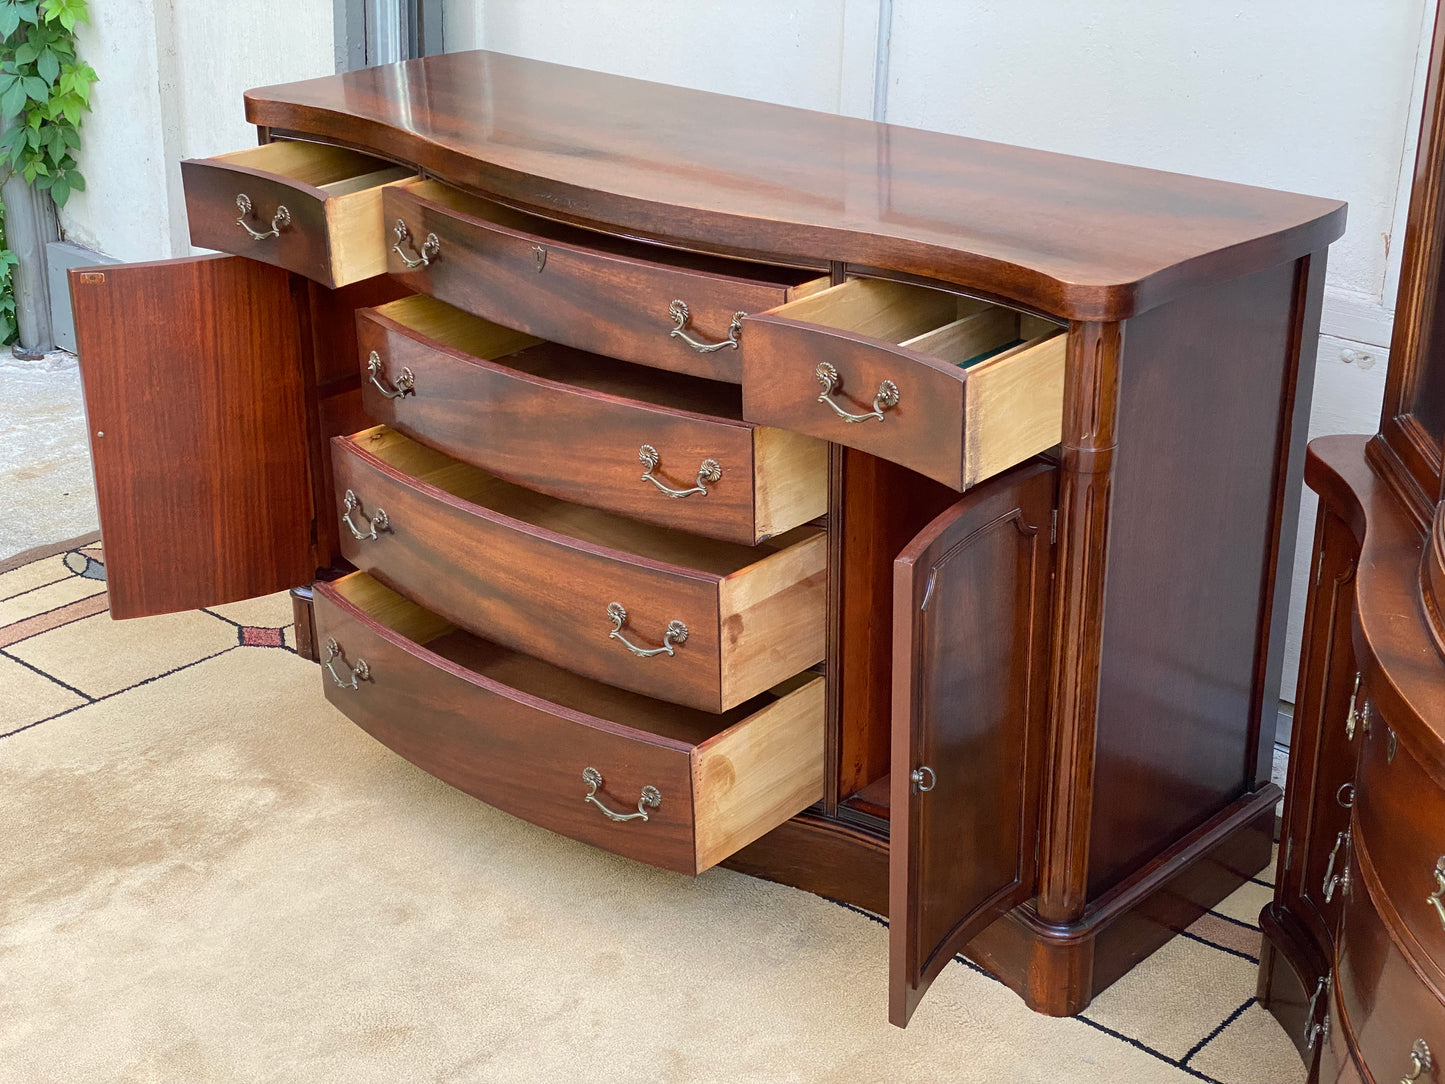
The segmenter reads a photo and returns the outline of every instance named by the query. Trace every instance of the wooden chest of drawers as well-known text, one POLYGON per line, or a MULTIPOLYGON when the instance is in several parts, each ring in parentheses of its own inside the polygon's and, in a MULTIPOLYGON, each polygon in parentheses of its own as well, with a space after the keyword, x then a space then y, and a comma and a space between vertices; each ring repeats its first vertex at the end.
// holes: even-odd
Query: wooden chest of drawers
POLYGON ((248 94, 262 146, 184 167, 194 241, 233 255, 76 272, 72 284, 116 618, 298 587, 298 634, 333 704, 398 753, 482 800, 599 847, 692 875, 721 862, 891 916, 891 1018, 903 1024, 946 962, 967 951, 1043 1012, 1069 1014, 1268 861, 1274 801, 1268 749, 1285 605, 1276 570, 1287 568, 1326 248, 1344 226, 1338 203, 884 127, 487 54, 459 54, 248 94))

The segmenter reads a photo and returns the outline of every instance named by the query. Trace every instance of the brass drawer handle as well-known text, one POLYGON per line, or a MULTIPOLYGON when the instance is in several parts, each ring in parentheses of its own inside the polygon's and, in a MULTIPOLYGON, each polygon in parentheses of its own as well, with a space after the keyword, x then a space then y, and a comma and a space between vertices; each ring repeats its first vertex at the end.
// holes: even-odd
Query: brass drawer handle
POLYGON ((589 789, 583 800, 596 805, 611 821, 649 820, 648 810, 659 807, 662 799, 658 789, 650 785, 645 785, 641 790, 636 812, 625 814, 618 813, 606 807, 596 795, 597 790, 602 786, 603 778, 597 769, 590 766, 584 769, 582 776, 589 789))
POLYGON ((1352 741, 1360 720, 1359 707, 1359 692, 1362 680, 1362 673, 1356 672, 1353 688, 1349 703, 1349 709, 1345 725, 1345 729, 1347 740, 1352 741))
POLYGON ((1443 928, 1445 928, 1445 856, 1440 856, 1433 871, 1433 876, 1436 886, 1434 892, 1428 896, 1426 902, 1433 906, 1435 910, 1443 928))
POLYGON ((365 533, 352 521, 351 516, 354 512, 365 519, 360 500, 350 488, 344 493, 344 507, 342 520, 357 540, 378 540, 378 531, 389 530, 389 520, 383 509, 379 509, 369 518, 368 529, 365 533))
POLYGON ((1335 875, 1334 870, 1341 850, 1349 841, 1350 832, 1348 828, 1339 832, 1334 846, 1330 854, 1322 884, 1323 901, 1327 904, 1331 902, 1337 887, 1348 894, 1350 883, 1349 867, 1344 868, 1339 875, 1335 875))
POLYGON ((428 233, 418 253, 411 239, 408 227, 403 220, 398 219, 394 227, 395 243, 392 250, 398 255, 408 269, 413 269, 429 266, 432 260, 439 254, 440 242, 435 233, 428 233), (409 256, 402 249, 403 243, 415 253, 415 257, 409 256))
POLYGON ((370 679, 369 667, 365 660, 359 658, 354 665, 347 667, 347 676, 344 680, 335 667, 335 660, 339 659, 346 665, 344 654, 333 637, 327 640, 327 655, 324 664, 336 687, 355 690, 359 688, 359 681, 370 679))
POLYGON ((236 219, 236 224, 245 230, 253 239, 258 241, 279 236, 280 231, 290 225, 291 215, 287 207, 279 204, 273 216, 269 231, 259 231, 250 225, 246 218, 252 214, 252 201, 246 193, 239 193, 236 197, 235 204, 242 214, 236 219))
POLYGON ((815 377, 824 389, 817 400, 827 405, 846 422, 853 423, 871 420, 884 420, 884 411, 898 405, 900 398, 898 386, 891 379, 882 381, 874 398, 872 411, 860 414, 852 413, 843 409, 831 397, 839 388, 841 381, 836 368, 828 362, 822 362, 815 368, 815 377))
POLYGON ((675 655, 673 644, 681 644, 688 639, 688 627, 680 620, 673 620, 667 625, 661 647, 648 649, 639 647, 627 640, 620 632, 627 620, 626 609, 619 603, 613 602, 608 604, 606 611, 608 618, 613 622, 613 627, 609 633, 609 638, 618 640, 634 654, 640 657, 647 658, 662 654, 670 656, 675 655))
POLYGON ((674 299, 669 306, 669 314, 676 324, 669 332, 669 337, 680 338, 695 351, 702 353, 709 353, 728 347, 738 349, 742 326, 741 321, 747 313, 735 311, 729 326, 726 339, 718 342, 710 342, 696 337, 685 330, 690 318, 689 308, 682 299, 674 299))
POLYGON ((660 461, 659 454, 653 445, 645 444, 639 448, 639 459, 646 468, 641 480, 650 482, 669 498, 682 498, 695 494, 708 495, 707 483, 715 483, 720 480, 722 473, 721 465, 715 460, 710 458, 703 459, 698 470, 694 487, 683 490, 671 488, 655 477, 653 473, 660 461))
POLYGON ((1313 1050, 1321 1039, 1327 1038, 1330 1030, 1330 1019, 1327 1000, 1324 1012, 1317 1017, 1317 1009, 1322 996, 1327 998, 1332 986, 1332 974, 1326 974, 1319 979, 1309 1002, 1306 1015, 1304 1036, 1307 1050, 1313 1050))
POLYGON ((414 375, 409 367, 403 367, 400 377, 393 386, 389 380, 385 385, 382 381, 384 377, 383 364, 378 352, 373 350, 369 353, 368 368, 370 381, 387 399, 396 399, 415 394, 414 375))
POLYGON ((1424 1039, 1417 1039, 1413 1045, 1410 1055, 1408 1072, 1401 1079, 1400 1084, 1412 1084, 1420 1078, 1424 1072, 1429 1071, 1432 1067, 1433 1061, 1431 1051, 1424 1039))

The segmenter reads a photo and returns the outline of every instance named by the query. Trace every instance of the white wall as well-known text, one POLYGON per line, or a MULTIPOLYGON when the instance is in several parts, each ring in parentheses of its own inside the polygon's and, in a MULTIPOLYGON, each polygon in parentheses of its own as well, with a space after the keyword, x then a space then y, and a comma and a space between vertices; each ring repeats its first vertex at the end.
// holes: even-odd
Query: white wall
POLYGON ((255 144, 255 131, 244 121, 242 92, 250 87, 329 74, 334 70, 332 0, 247 0, 243 3, 217 3, 212 0, 126 0, 91 3, 91 25, 79 28, 79 51, 100 77, 92 92, 92 112, 85 117, 79 166, 87 181, 86 191, 75 193, 59 217, 66 238, 127 261, 167 258, 190 253, 178 163, 182 158, 209 155, 255 144))
MULTIPOLYGON (((754 0, 444 0, 448 49, 484 48, 621 74, 1044 149, 1343 199, 1350 203, 1348 233, 1331 248, 1310 435, 1377 429, 1434 0, 1110 0, 822 0, 793 4, 754 0)), ((1293 698, 1315 500, 1306 492, 1281 695, 1293 698)))

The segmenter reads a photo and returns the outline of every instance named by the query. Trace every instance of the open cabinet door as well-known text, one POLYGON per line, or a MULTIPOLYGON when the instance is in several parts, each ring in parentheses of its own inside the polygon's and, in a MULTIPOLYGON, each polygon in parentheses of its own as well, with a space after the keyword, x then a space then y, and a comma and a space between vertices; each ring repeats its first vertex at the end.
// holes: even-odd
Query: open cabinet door
POLYGON ((894 562, 894 639, 890 867, 890 1021, 904 1027, 930 983, 966 942, 997 917, 1035 893, 1039 770, 1045 743, 1055 469, 1033 463, 975 489, 929 524, 894 562))
POLYGON ((301 325, 287 272, 244 258, 221 256, 71 270, 70 283, 90 436, 112 617, 123 618, 177 611, 262 595, 310 581, 314 576, 301 325))

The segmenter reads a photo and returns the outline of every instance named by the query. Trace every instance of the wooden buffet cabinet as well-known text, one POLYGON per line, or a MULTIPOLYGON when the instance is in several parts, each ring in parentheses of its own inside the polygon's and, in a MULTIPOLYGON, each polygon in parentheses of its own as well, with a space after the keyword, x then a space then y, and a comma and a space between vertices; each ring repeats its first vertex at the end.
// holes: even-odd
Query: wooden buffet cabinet
POLYGON ((1315 1081, 1445 1081, 1445 1076, 1445 869, 1445 486, 1445 311, 1439 291, 1445 247, 1445 104, 1440 92, 1445 66, 1444 8, 1437 22, 1410 208, 1381 427, 1374 437, 1331 436, 1309 445, 1305 480, 1320 496, 1275 896, 1259 919, 1265 936, 1259 983, 1259 999, 1290 1032, 1315 1081))
POLYGON ((1069 1015, 1269 861, 1278 788, 1268 782, 1290 561, 1327 245, 1344 229, 1341 203, 876 124, 485 53, 448 55, 248 93, 260 147, 182 165, 193 241, 233 255, 82 270, 71 275, 114 617, 136 617, 298 586, 297 633, 336 707, 401 755, 482 800, 585 842, 687 874, 722 863, 890 916, 890 1018, 904 1024, 933 977, 960 951, 992 970, 1040 1012, 1069 1015))

